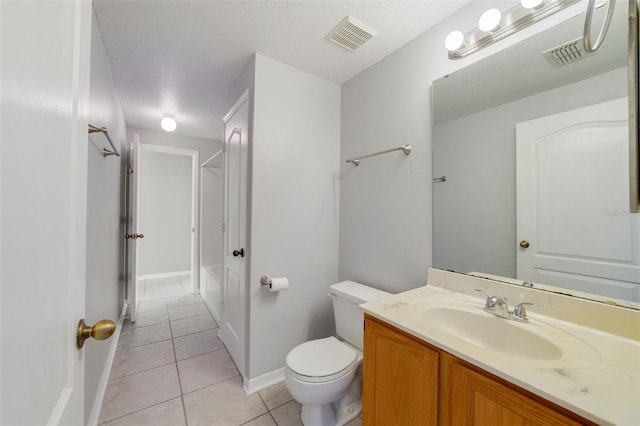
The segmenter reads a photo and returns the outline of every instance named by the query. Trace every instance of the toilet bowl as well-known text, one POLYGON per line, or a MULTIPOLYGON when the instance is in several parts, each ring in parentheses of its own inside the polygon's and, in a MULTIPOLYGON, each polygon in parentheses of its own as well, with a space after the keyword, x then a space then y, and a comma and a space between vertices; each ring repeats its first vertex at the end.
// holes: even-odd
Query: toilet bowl
POLYGON ((285 366, 285 383, 293 398, 302 405, 301 418, 305 426, 338 426, 343 425, 358 415, 361 410, 361 389, 356 389, 349 394, 350 387, 362 362, 362 352, 348 344, 333 337, 315 340, 300 344, 288 354, 285 366))
POLYGON ((312 340, 301 344, 292 349, 287 356, 284 369, 285 383, 292 397, 302 405, 301 419, 305 426, 342 426, 360 414, 362 407, 362 364, 363 314, 358 308, 359 304, 385 297, 390 294, 350 281, 332 285, 330 292, 333 302, 337 334, 347 341, 334 337, 312 340))

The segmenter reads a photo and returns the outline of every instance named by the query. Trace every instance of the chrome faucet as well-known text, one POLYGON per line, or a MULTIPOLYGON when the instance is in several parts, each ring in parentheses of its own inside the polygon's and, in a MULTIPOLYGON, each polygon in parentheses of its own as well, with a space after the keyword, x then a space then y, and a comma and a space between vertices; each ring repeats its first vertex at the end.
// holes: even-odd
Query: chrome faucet
MULTIPOLYGON (((502 318, 510 319, 510 314, 506 299, 499 296, 491 296, 485 293, 486 297, 487 296, 483 310, 490 313, 502 318)), ((476 289, 476 291, 484 293, 484 291, 480 289, 476 289)))
POLYGON ((510 318, 517 321, 522 322, 529 322, 526 310, 524 305, 539 306, 538 304, 529 302, 523 302, 515 306, 514 310, 510 314, 510 318))
POLYGON ((483 310, 502 318, 514 320, 520 322, 529 322, 525 307, 526 305, 537 306, 541 306, 537 304, 529 302, 523 302, 515 306, 514 310, 510 311, 507 304, 507 299, 499 296, 491 296, 480 289, 476 289, 476 291, 484 293, 487 297, 483 310))
POLYGON ((492 296, 487 298, 487 300, 485 303, 484 311, 491 313, 499 317, 504 318, 510 318, 510 314, 506 299, 498 296, 492 296))

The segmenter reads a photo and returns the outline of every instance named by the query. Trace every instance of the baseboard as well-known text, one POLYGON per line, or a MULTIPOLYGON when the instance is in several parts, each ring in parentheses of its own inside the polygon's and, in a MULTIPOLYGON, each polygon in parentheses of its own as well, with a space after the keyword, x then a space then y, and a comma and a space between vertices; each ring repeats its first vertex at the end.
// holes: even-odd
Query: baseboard
POLYGON ((102 375, 97 389, 96 394, 87 423, 88 426, 96 426, 98 423, 110 375, 119 339, 128 305, 124 303, 118 320, 114 334, 111 339, 111 343, 108 355, 102 375))
POLYGON ((163 273, 143 275, 139 275, 136 280, 147 280, 163 278, 169 278, 183 276, 187 275, 191 275, 191 271, 189 270, 185 270, 187 271, 180 271, 163 273))
POLYGON ((283 367, 278 369, 267 373, 255 378, 243 381, 243 387, 246 394, 249 395, 276 384, 282 382, 284 379, 284 371, 283 367))
POLYGON ((208 309, 214 318, 214 319, 220 328, 221 321, 221 317, 219 313, 213 308, 213 305, 206 295, 201 291, 200 293, 199 293, 208 309))

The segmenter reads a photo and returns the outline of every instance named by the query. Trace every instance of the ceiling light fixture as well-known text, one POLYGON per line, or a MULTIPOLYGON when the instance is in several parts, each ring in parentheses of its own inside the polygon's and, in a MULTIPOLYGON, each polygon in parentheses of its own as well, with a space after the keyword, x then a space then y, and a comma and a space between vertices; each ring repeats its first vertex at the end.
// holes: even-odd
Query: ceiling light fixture
POLYGON ((464 34, 459 31, 452 31, 445 40, 445 45, 448 51, 448 59, 460 59, 480 50, 496 42, 577 2, 579 0, 521 0, 518 4, 503 12, 496 9, 489 9, 482 14, 478 22, 478 27, 464 34))
POLYGON ((162 118, 161 122, 161 126, 165 131, 170 132, 174 131, 176 129, 177 125, 175 120, 172 116, 166 115, 162 118))

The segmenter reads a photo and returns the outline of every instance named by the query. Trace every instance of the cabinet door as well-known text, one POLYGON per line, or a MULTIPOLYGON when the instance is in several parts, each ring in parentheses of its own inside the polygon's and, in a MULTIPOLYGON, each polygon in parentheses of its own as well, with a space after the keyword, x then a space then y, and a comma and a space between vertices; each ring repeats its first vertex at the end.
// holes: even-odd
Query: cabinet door
MULTIPOLYGON (((446 366, 442 371, 448 371, 450 376, 450 386, 447 400, 448 408, 448 416, 452 425, 496 426, 539 426, 546 425, 551 426, 592 424, 579 422, 558 412, 554 409, 542 404, 515 390, 503 385, 447 356, 443 356, 443 362, 446 366)), ((442 397, 446 397, 444 391, 442 397)))
POLYGON ((363 400, 363 425, 406 426, 404 425, 418 426, 437 425, 438 357, 438 352, 431 350, 399 330, 384 325, 369 316, 365 321, 363 400))

